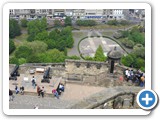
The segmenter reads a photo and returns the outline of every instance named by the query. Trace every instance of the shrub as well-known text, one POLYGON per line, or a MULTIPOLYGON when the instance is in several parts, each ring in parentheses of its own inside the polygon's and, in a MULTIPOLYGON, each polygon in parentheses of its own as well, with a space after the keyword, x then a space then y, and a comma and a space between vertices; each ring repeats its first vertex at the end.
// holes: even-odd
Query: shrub
POLYGON ((134 44, 134 42, 130 40, 126 39, 123 39, 122 42, 122 44, 126 46, 128 48, 133 48, 134 44))
POLYGON ((16 48, 13 40, 9 40, 9 54, 13 52, 16 48))

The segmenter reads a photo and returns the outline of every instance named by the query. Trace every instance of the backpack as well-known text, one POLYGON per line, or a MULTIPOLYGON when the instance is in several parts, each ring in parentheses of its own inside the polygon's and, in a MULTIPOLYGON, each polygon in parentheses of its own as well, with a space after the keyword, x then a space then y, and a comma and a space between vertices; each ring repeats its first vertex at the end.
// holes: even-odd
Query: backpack
POLYGON ((32 80, 32 83, 35 83, 34 77, 32 80))

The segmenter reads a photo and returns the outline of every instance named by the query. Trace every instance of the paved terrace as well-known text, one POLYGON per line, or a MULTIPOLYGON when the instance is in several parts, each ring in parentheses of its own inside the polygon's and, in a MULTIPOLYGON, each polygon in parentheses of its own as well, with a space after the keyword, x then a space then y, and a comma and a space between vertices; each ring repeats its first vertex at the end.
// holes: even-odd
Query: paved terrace
MULTIPOLYGON (((76 89, 79 90, 75 92, 77 98, 75 99, 73 99, 74 93, 74 89, 72 89, 72 91, 66 100, 65 98, 65 94, 68 93, 67 90, 62 95, 60 98, 60 99, 49 97, 40 98, 36 96, 26 95, 15 95, 15 99, 9 103, 10 105, 9 104, 10 109, 33 109, 35 105, 39 105, 39 109, 76 109, 90 109, 102 104, 108 100, 118 95, 122 95, 126 93, 136 93, 142 89, 144 88, 139 87, 134 87, 132 86, 128 87, 126 86, 120 87, 106 88, 102 90, 97 93, 92 94, 89 96, 87 98, 85 94, 79 94, 82 93, 84 89, 79 89, 84 87, 82 86, 78 86, 80 87, 76 89), (71 98, 69 97, 71 94, 71 98), (85 96, 86 98, 83 97, 85 96), (79 99, 80 98, 82 99, 79 99)), ((86 91, 88 91, 89 92, 87 88, 86 91)))

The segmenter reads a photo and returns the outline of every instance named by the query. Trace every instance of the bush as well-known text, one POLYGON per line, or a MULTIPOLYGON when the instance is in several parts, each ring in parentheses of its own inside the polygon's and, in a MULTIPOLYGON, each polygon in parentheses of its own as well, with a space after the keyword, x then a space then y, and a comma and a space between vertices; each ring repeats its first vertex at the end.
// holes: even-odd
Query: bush
POLYGON ((122 42, 122 44, 126 46, 128 48, 133 48, 134 44, 134 42, 130 40, 126 39, 123 39, 122 42))
POLYGON ((9 54, 11 54, 16 48, 13 40, 9 40, 9 54))
POLYGON ((96 21, 92 20, 77 20, 76 23, 78 26, 95 26, 96 25, 96 21))
POLYGON ((117 26, 119 24, 117 20, 110 20, 106 23, 109 25, 112 25, 117 26))
POLYGON ((94 58, 92 57, 87 56, 84 58, 85 60, 94 61, 94 58))
POLYGON ((80 57, 79 57, 75 55, 73 56, 68 56, 65 58, 69 59, 80 60, 80 57))
POLYGON ((140 57, 144 59, 145 59, 145 48, 143 47, 134 47, 133 51, 131 52, 134 54, 138 57, 140 57))

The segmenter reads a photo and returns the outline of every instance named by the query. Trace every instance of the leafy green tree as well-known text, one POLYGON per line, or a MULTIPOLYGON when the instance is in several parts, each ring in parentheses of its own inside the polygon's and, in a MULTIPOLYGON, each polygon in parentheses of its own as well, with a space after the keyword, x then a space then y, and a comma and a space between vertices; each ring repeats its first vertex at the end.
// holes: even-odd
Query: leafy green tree
POLYGON ((43 53, 47 51, 48 47, 48 46, 45 42, 39 41, 34 41, 32 42, 27 42, 26 45, 27 47, 32 49, 32 53, 34 54, 43 53))
POLYGON ((12 58, 9 58, 9 64, 14 64, 19 65, 19 63, 18 58, 14 57, 10 57, 12 58))
POLYGON ((64 62, 66 57, 65 58, 64 52, 60 52, 59 50, 55 49, 51 50, 46 53, 51 57, 53 63, 62 62, 64 62))
POLYGON ((49 39, 45 42, 48 46, 48 49, 52 49, 56 48, 57 43, 56 45, 56 43, 57 42, 51 39, 49 39))
POLYGON ((38 54, 38 58, 40 63, 51 63, 52 62, 52 58, 51 55, 46 52, 47 53, 44 53, 38 54))
POLYGON ((71 26, 72 25, 72 21, 70 17, 68 15, 65 20, 65 26, 71 26))
POLYGON ((19 58, 18 61, 19 65, 26 63, 26 59, 24 58, 19 58))
POLYGON ((40 32, 36 35, 34 39, 37 40, 43 41, 47 41, 49 37, 48 36, 48 32, 47 31, 43 31, 41 32, 40 32))
POLYGON ((138 58, 135 60, 134 67, 140 69, 141 67, 145 67, 145 60, 141 58, 138 58))
POLYGON ((124 65, 129 67, 132 66, 135 61, 135 59, 131 56, 133 55, 128 54, 130 55, 124 56, 121 58, 122 65, 123 63, 124 65))
POLYGON ((19 24, 17 23, 19 22, 13 19, 9 19, 9 36, 10 38, 14 38, 15 36, 19 36, 21 34, 21 30, 19 24))
POLYGON ((16 48, 13 40, 10 39, 9 42, 9 54, 11 54, 16 48))
POLYGON ((67 42, 67 46, 68 48, 72 48, 74 43, 74 39, 73 39, 72 35, 69 35, 66 41, 67 42))
POLYGON ((29 36, 27 40, 30 41, 34 41, 37 34, 42 32, 45 31, 46 31, 47 25, 47 23, 46 18, 42 18, 44 19, 38 20, 39 19, 28 22, 27 27, 29 36))
POLYGON ((38 54, 31 54, 31 55, 27 57, 27 63, 41 63, 40 59, 39 58, 38 54))
POLYGON ((41 22, 41 25, 40 30, 43 31, 47 29, 47 19, 44 17, 43 17, 40 22, 41 22))
POLYGON ((27 27, 28 21, 24 18, 25 19, 21 19, 21 26, 23 27, 27 27))
POLYGON ((22 46, 18 47, 18 48, 15 52, 15 57, 20 58, 26 58, 30 55, 32 54, 32 49, 26 46, 22 46))
POLYGON ((106 59, 106 57, 105 56, 102 48, 100 44, 96 51, 94 59, 96 61, 105 61, 106 59))

